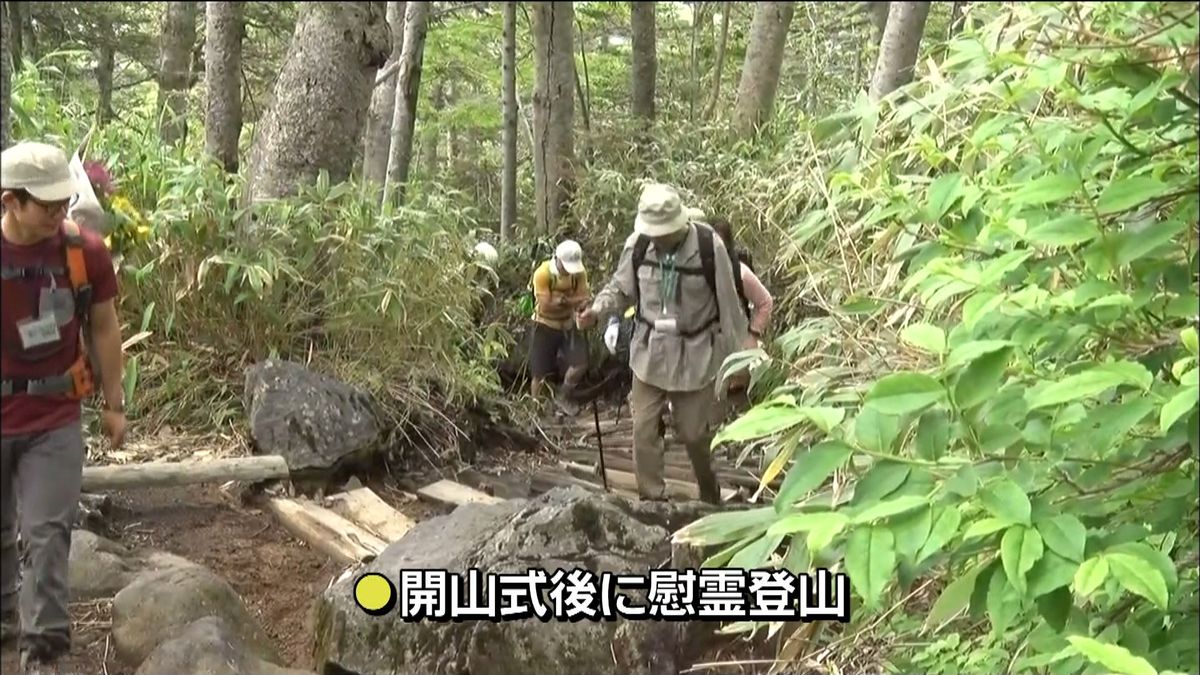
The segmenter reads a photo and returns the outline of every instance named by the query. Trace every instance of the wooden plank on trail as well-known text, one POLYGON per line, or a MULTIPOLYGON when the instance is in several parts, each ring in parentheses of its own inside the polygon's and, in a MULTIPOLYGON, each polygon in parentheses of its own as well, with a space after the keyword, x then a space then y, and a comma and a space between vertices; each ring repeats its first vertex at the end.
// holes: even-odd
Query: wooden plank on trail
POLYGON ((83 468, 82 489, 88 492, 174 486, 202 483, 223 483, 229 481, 243 481, 250 482, 275 479, 287 479, 290 475, 286 461, 282 456, 269 455, 182 462, 152 462, 121 465, 93 466, 83 468))
MULTIPOLYGON (((557 487, 577 486, 595 493, 604 493, 604 488, 598 475, 591 476, 587 479, 575 476, 561 469, 552 468, 539 470, 532 478, 531 489, 540 494, 557 487)), ((636 490, 632 491, 617 488, 610 483, 611 492, 634 501, 638 500, 636 490)))
MULTIPOLYGON (((673 497, 691 500, 699 500, 699 487, 695 484, 669 478, 665 478, 664 482, 667 494, 673 497)), ((635 474, 610 468, 606 470, 609 486, 637 493, 637 480, 635 474)), ((594 467, 572 462, 563 462, 564 467, 571 473, 582 478, 596 476, 596 480, 600 480, 594 467)), ((720 498, 724 501, 734 498, 738 493, 725 487, 721 491, 720 498)))
POLYGON ((327 509, 308 501, 280 497, 267 500, 267 507, 293 535, 308 543, 312 547, 325 553, 342 564, 353 564, 372 559, 386 547, 385 542, 367 530, 327 509))
POLYGON ((496 504, 506 501, 483 492, 450 480, 441 480, 418 489, 418 496, 441 503, 455 506, 472 502, 488 504, 496 504))
POLYGON ((364 487, 345 492, 339 493, 326 497, 326 502, 334 513, 363 527, 388 543, 399 540, 415 525, 413 521, 393 508, 368 488, 364 487))
MULTIPOLYGON (((714 458, 713 467, 720 481, 753 490, 759 486, 759 479, 742 470, 736 469, 727 463, 714 458)), ((666 452, 664 456, 664 475, 669 478, 694 483, 694 472, 689 458, 684 453, 666 452)), ((619 449, 612 451, 605 447, 605 461, 606 467, 634 473, 636 465, 630 452, 619 449)), ((594 450, 567 450, 562 454, 568 459, 574 462, 593 465, 598 463, 598 452, 594 450)), ((781 480, 777 478, 771 482, 771 488, 778 488, 781 480)))

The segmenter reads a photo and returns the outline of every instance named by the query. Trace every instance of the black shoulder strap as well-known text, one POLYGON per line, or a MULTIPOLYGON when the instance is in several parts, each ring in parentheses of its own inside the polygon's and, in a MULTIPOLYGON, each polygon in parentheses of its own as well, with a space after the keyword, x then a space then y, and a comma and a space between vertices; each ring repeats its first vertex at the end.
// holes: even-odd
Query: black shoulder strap
POLYGON ((740 272, 740 268, 743 263, 738 255, 733 251, 727 250, 729 256, 733 274, 734 285, 736 290, 745 315, 748 320, 751 316, 748 299, 745 294, 742 276, 740 272))
POLYGON ((716 309, 716 320, 720 320, 720 304, 715 277, 715 256, 714 231, 708 227, 701 224, 696 227, 703 274, 713 296, 716 309))
POLYGON ((634 299, 635 317, 640 319, 642 317, 640 297, 640 277, 639 272, 640 268, 644 262, 646 252, 648 248, 650 241, 649 237, 642 235, 638 235, 633 246, 631 261, 632 265, 632 271, 634 278, 634 299))
POLYGON ((634 245, 632 255, 632 262, 635 272, 644 262, 645 257, 650 241, 649 237, 639 234, 634 245))

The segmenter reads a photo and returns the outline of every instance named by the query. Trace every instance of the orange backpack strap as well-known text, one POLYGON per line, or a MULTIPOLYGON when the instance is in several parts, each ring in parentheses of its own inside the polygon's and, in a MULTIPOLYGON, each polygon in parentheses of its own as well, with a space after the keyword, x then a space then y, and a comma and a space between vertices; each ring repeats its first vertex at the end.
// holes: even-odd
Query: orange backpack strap
POLYGON ((83 239, 79 225, 67 219, 64 223, 64 233, 67 269, 71 285, 74 291, 76 311, 79 320, 86 326, 90 313, 92 302, 92 287, 88 280, 86 261, 83 248, 83 239))

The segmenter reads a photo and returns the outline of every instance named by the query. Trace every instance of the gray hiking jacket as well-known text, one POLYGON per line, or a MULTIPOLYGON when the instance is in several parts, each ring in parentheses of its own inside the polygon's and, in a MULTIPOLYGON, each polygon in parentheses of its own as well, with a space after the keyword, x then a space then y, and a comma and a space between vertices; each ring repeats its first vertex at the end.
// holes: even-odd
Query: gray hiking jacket
MULTIPOLYGON (((748 322, 743 312, 733 279, 733 271, 721 237, 713 235, 716 286, 720 304, 720 320, 699 334, 688 337, 659 332, 636 318, 630 346, 630 366, 634 374, 643 382, 666 391, 695 391, 713 385, 725 358, 740 349, 748 330, 748 322)), ((688 332, 702 327, 716 316, 718 310, 703 274, 677 274, 678 292, 664 304, 661 297, 662 281, 658 255, 652 242, 647 248, 643 265, 637 273, 641 281, 641 314, 651 324, 662 317, 674 317, 680 332, 688 332)), ((592 309, 601 321, 628 308, 635 300, 635 281, 632 257, 637 235, 633 234, 626 240, 617 270, 593 301, 592 309)), ((687 237, 675 253, 676 268, 702 270, 702 265, 696 228, 694 223, 687 237)))

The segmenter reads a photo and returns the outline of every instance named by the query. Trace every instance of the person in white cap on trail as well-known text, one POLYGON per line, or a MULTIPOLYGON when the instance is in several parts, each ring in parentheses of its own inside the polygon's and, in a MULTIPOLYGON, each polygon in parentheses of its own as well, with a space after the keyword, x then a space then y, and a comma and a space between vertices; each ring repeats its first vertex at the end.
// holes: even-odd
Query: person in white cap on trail
POLYGON ((626 240, 617 270, 590 306, 577 316, 579 326, 586 328, 633 305, 636 322, 630 345, 630 365, 633 375, 630 399, 634 426, 634 453, 639 495, 647 500, 661 500, 665 497, 662 414, 669 401, 676 435, 686 447, 699 485, 701 500, 719 504, 719 487, 710 459, 716 376, 725 357, 739 350, 748 328, 734 284, 733 267, 723 243, 708 225, 690 220, 674 187, 651 183, 641 193, 633 234, 626 240))
POLYGON ((531 284, 535 299, 530 354, 530 367, 532 379, 531 393, 535 400, 540 397, 546 377, 558 371, 558 354, 563 353, 568 366, 558 398, 560 406, 570 409, 569 395, 579 384, 587 370, 589 357, 587 343, 575 328, 575 312, 590 300, 591 294, 580 245, 571 239, 559 243, 553 258, 540 264, 533 274, 531 284))
POLYGON ((30 671, 52 663, 71 649, 68 561, 86 454, 81 418, 81 401, 94 391, 94 375, 98 375, 105 402, 101 423, 114 448, 122 444, 126 425, 123 396, 122 340, 115 300, 119 288, 109 252, 99 235, 66 218, 72 199, 79 190, 63 150, 47 144, 24 142, 0 152, 0 202, 2 206, 2 294, 0 298, 0 429, 0 636, 5 642, 20 636, 22 668, 30 671), (18 525, 29 550, 20 576, 16 536, 18 525))

